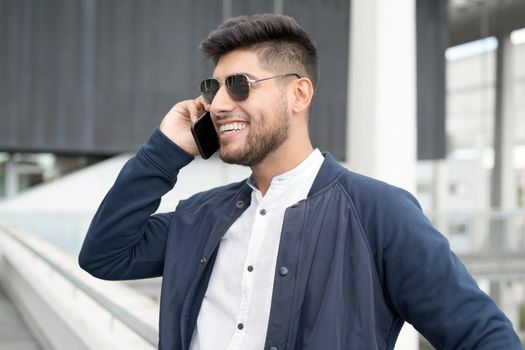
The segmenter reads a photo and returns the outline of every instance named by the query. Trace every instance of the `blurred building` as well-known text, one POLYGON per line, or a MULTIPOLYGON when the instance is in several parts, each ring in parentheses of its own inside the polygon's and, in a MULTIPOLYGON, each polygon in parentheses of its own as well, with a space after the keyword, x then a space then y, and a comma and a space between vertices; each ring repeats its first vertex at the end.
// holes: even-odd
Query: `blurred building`
MULTIPOLYGON (((493 296, 523 335, 525 324, 525 108, 525 3, 520 0, 413 0, 400 2, 373 0, 176 1, 28 0, 0 0, 0 189, 0 224, 8 222, 23 226, 74 253, 96 205, 130 152, 134 152, 149 136, 175 102, 198 96, 198 82, 211 73, 212 65, 196 50, 200 41, 224 19, 234 15, 275 12, 293 16, 311 34, 319 49, 321 78, 312 109, 311 132, 314 145, 329 151, 348 168, 394 183, 416 194, 425 210, 452 245, 485 290, 493 296), (49 204, 53 198, 63 203, 49 204), (73 231, 75 238, 64 238, 73 231), (62 191, 68 195, 52 195, 62 191)), ((187 196, 204 184, 210 186, 247 174, 243 169, 225 167, 214 161, 197 161, 189 179, 161 208, 169 211, 181 196, 187 196)), ((414 332, 409 330, 398 349, 415 349, 414 332)))
MULTIPOLYGON (((74 164, 70 157, 85 157, 75 162, 78 166, 109 156, 136 150, 175 102, 198 95, 198 82, 211 73, 211 63, 198 53, 198 43, 225 18, 235 15, 277 11, 293 16, 304 26, 318 45, 322 78, 313 106, 311 123, 312 137, 315 143, 341 160, 349 159, 347 137, 350 60, 350 2, 346 1, 237 1, 227 0, 209 3, 165 0, 152 3, 124 1, 120 2, 89 0, 27 1, 1 0, 0 65, 3 83, 0 87, 0 152, 5 152, 2 158, 2 194, 9 195, 40 179, 27 180, 26 169, 17 166, 25 157, 42 171, 41 179, 51 179, 62 173, 63 163, 74 164), (51 174, 37 157, 24 154, 50 152, 58 170, 51 174), (20 184, 13 184, 20 177, 20 184)), ((427 124, 441 127, 420 131, 422 140, 439 140, 433 143, 425 142, 424 158, 444 157, 444 75, 436 74, 439 78, 422 83, 434 97, 433 104, 442 113, 436 113, 428 106, 424 115, 427 124)), ((419 27, 440 40, 425 42, 426 47, 433 50, 417 52, 429 72, 433 63, 444 73, 444 58, 433 53, 443 52, 446 44, 445 9, 443 5, 425 5, 427 12, 441 14, 432 22, 422 18, 419 27)))

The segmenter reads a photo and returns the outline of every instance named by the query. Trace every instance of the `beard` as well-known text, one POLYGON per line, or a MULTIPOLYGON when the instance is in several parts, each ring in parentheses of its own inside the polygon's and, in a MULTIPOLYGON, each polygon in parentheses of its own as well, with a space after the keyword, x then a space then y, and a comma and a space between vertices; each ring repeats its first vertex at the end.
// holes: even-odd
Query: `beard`
POLYGON ((245 143, 241 148, 228 152, 223 147, 222 142, 219 152, 219 157, 225 162, 231 164, 235 164, 247 166, 254 166, 260 164, 269 154, 273 152, 286 141, 288 136, 289 124, 289 117, 287 114, 287 105, 286 100, 282 100, 277 109, 274 113, 276 117, 274 122, 267 122, 265 115, 261 115, 257 123, 250 123, 249 130, 245 143))

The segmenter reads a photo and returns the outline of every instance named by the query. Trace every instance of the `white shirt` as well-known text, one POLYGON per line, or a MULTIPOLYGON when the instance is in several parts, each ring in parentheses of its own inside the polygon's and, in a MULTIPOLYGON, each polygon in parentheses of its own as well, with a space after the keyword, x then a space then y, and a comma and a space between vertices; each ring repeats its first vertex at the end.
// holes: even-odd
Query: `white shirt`
POLYGON ((265 197, 250 181, 252 189, 251 204, 245 211, 232 225, 221 239, 215 263, 199 314, 189 350, 259 350, 264 348, 270 311, 275 270, 281 231, 286 208, 306 198, 324 159, 317 148, 305 160, 292 170, 273 178, 265 197))

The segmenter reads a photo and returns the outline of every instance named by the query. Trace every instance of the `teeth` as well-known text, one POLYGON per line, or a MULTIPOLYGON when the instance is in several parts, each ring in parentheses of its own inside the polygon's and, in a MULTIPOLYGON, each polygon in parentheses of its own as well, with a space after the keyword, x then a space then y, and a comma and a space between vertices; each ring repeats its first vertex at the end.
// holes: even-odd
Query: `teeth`
POLYGON ((244 123, 228 123, 230 124, 221 125, 220 128, 220 132, 228 132, 240 130, 244 129, 246 126, 246 124, 244 123))

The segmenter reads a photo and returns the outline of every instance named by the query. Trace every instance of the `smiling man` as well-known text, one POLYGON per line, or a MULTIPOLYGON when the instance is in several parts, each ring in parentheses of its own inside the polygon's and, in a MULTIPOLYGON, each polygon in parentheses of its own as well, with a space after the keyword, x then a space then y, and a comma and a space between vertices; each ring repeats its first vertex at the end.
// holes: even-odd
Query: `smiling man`
POLYGON ((163 276, 159 349, 221 350, 348 349, 392 349, 403 323, 408 320, 438 349, 520 349, 519 341, 508 320, 489 297, 482 292, 449 247, 447 240, 435 230, 422 213, 416 200, 403 190, 349 171, 341 166, 328 154, 313 148, 308 133, 309 109, 318 78, 318 60, 315 46, 306 33, 292 18, 280 14, 230 18, 201 42, 201 49, 216 62, 212 77, 201 82, 201 96, 177 103, 164 118, 160 126, 125 166, 94 217, 79 257, 80 265, 96 277, 107 279, 131 279, 163 276), (249 166, 253 174, 246 180, 197 194, 180 202, 174 213, 154 214, 162 196, 176 185, 178 171, 198 156, 198 149, 190 130, 197 117, 209 111, 219 139, 219 156, 224 162, 249 166))

